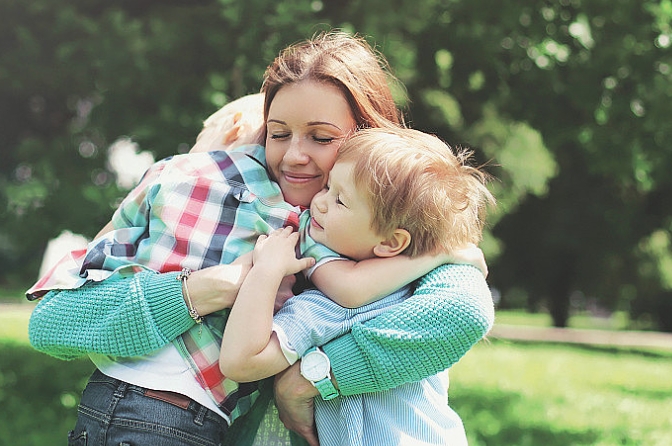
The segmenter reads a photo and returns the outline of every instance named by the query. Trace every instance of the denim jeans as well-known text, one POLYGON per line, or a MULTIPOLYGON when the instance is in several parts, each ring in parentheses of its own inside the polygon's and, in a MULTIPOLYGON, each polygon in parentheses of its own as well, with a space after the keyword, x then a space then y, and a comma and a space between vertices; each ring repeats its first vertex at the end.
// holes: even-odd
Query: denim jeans
POLYGON ((222 441, 228 427, 226 421, 217 414, 194 401, 180 395, 161 392, 157 393, 107 376, 96 370, 91 377, 83 393, 78 410, 78 419, 74 430, 69 433, 68 442, 69 446, 132 446, 147 445, 170 446, 218 446, 222 441))

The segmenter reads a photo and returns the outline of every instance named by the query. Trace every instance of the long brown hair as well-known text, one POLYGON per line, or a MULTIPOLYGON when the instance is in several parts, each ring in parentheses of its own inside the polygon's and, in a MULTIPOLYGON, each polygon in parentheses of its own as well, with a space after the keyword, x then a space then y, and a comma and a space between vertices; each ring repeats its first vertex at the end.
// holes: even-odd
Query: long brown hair
POLYGON ((350 105, 358 129, 376 127, 399 126, 402 121, 401 114, 395 103, 391 92, 390 84, 398 81, 390 74, 388 65, 384 57, 373 49, 364 38, 351 35, 341 31, 321 32, 312 38, 290 46, 283 50, 266 71, 261 91, 265 94, 264 120, 267 119, 270 105, 278 91, 284 86, 306 80, 330 83, 340 89, 350 105))

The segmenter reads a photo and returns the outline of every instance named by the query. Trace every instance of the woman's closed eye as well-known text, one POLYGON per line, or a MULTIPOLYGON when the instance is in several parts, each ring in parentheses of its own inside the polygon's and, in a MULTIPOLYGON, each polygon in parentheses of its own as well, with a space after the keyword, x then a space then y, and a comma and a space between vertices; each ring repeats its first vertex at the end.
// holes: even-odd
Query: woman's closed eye
POLYGON ((322 144, 329 144, 338 138, 330 137, 324 137, 314 136, 312 137, 315 142, 322 144))

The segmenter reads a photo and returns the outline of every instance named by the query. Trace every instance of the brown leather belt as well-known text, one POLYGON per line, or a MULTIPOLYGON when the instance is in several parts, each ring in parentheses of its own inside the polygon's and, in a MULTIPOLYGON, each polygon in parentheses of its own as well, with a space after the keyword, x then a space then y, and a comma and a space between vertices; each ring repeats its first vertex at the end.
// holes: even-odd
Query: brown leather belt
POLYGON ((163 401, 181 408, 187 410, 192 400, 186 396, 175 392, 145 389, 143 394, 147 397, 163 401))

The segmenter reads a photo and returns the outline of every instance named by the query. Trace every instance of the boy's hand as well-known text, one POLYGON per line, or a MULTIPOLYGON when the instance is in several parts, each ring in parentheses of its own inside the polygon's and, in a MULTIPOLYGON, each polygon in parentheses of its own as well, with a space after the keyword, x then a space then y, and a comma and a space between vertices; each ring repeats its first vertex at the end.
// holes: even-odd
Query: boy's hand
POLYGON ((472 243, 470 243, 461 248, 456 249, 449 253, 446 260, 446 263, 461 264, 469 264, 475 266, 482 272, 486 278, 488 274, 488 269, 483 252, 479 247, 472 243))
POLYGON ((299 234, 290 227, 278 229, 267 235, 263 235, 259 236, 253 252, 253 266, 266 268, 271 271, 276 271, 284 276, 291 275, 310 267, 314 264, 315 260, 309 257, 300 259, 296 259, 295 248, 299 238, 299 234))

